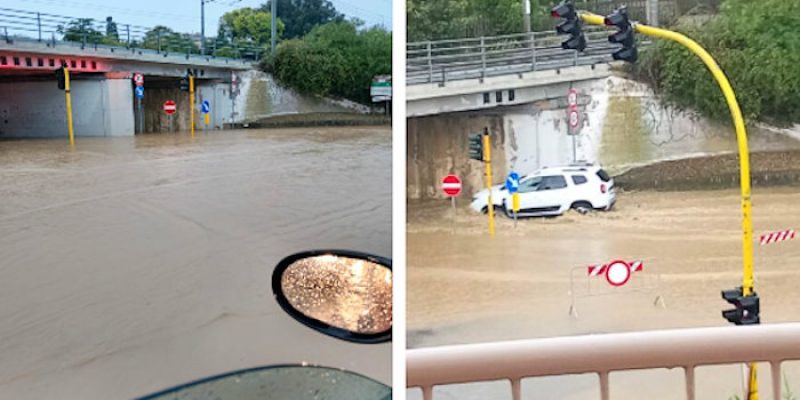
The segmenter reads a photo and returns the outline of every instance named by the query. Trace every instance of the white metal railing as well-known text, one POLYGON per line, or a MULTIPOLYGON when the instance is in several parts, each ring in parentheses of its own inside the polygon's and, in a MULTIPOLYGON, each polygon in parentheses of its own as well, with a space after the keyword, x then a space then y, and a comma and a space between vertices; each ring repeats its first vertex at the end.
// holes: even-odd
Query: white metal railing
POLYGON ((561 43, 565 40, 565 36, 548 31, 475 38, 418 42, 407 44, 406 78, 409 85, 425 83, 442 83, 454 80, 479 78, 532 71, 554 69, 582 65, 589 65, 611 61, 611 53, 619 46, 608 43, 608 31, 599 27, 585 27, 585 34, 588 47, 582 52, 561 49, 561 43))
POLYGON ((800 360, 800 323, 750 326, 699 328, 563 337, 407 350, 407 387, 422 389, 424 400, 433 400, 433 386, 504 380, 510 380, 513 400, 521 400, 521 382, 523 378, 591 373, 599 374, 601 399, 609 400, 609 372, 616 371, 667 368, 684 368, 687 400, 695 400, 695 369, 700 366, 757 362, 769 362, 771 369, 773 399, 781 400, 781 365, 783 361, 800 360))

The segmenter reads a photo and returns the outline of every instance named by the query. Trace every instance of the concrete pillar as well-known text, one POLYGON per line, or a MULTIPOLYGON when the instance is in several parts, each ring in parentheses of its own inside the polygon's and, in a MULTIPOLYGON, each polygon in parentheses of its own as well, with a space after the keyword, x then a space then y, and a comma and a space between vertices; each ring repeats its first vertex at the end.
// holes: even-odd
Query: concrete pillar
POLYGON ((104 113, 103 130, 103 136, 132 136, 135 134, 134 105, 134 95, 131 80, 126 76, 122 77, 114 76, 107 76, 103 82, 103 101, 102 105, 104 113))

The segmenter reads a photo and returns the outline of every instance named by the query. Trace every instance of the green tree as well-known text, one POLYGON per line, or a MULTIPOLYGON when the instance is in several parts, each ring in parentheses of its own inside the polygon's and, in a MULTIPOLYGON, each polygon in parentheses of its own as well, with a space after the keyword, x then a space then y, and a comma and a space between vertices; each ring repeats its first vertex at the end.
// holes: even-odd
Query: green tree
POLYGON ((115 35, 105 35, 95 26, 98 26, 93 19, 83 18, 73 20, 65 25, 59 25, 56 30, 63 35, 62 40, 92 44, 123 45, 115 35))
MULTIPOLYGON (((280 0, 277 4, 278 10, 277 14, 279 19, 284 22, 286 26, 283 37, 290 39, 302 37, 311 31, 314 27, 331 22, 340 21, 344 21, 344 15, 338 12, 330 1, 326 0, 280 0)), ((270 0, 260 8, 265 12, 270 12, 271 8, 271 0, 270 0)))
POLYGON ((143 48, 182 53, 189 52, 196 53, 200 51, 198 47, 189 34, 180 34, 165 26, 159 25, 146 32, 141 44, 139 45, 143 48))
POLYGON ((302 39, 294 39, 283 42, 279 45, 275 54, 264 62, 263 66, 283 83, 302 92, 320 95, 341 97, 363 103, 370 103, 369 87, 374 75, 391 74, 391 33, 380 27, 359 30, 359 24, 352 21, 340 21, 318 26, 302 39))
MULTIPOLYGON (((236 46, 246 46, 263 47, 271 43, 271 13, 252 8, 241 8, 224 14, 220 19, 217 41, 223 44, 232 44, 236 46)), ((284 29, 284 24, 278 19, 277 33, 279 38, 284 29)))
MULTIPOLYGON (((757 2, 742 0, 727 0, 722 3, 719 16, 702 19, 695 17, 683 19, 674 29, 681 31, 699 42, 714 56, 731 82, 746 118, 750 121, 763 121, 781 124, 800 121, 800 57, 800 0, 764 0, 757 2)), ((715 81, 699 59, 681 46, 670 42, 658 41, 654 47, 643 53, 642 60, 634 69, 638 76, 650 82, 668 102, 680 108, 692 108, 711 118, 726 120, 730 118, 727 105, 715 81)))
POLYGON ((521 4, 520 0, 410 0, 406 1, 408 28, 408 41, 417 41, 497 35, 521 32, 523 25, 521 4))
POLYGON ((82 18, 70 21, 67 25, 59 25, 57 31, 63 35, 63 40, 68 41, 92 43, 100 43, 105 36, 98 30, 94 28, 94 19, 82 18))

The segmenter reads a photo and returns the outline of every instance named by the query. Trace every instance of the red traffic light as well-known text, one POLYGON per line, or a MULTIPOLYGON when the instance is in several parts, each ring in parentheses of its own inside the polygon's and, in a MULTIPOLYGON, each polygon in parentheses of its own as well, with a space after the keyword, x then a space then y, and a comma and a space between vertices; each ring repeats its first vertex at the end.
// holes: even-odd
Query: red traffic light
POLYGON ((565 2, 562 2, 554 7, 551 11, 551 16, 555 18, 575 19, 577 18, 577 14, 573 5, 565 2))

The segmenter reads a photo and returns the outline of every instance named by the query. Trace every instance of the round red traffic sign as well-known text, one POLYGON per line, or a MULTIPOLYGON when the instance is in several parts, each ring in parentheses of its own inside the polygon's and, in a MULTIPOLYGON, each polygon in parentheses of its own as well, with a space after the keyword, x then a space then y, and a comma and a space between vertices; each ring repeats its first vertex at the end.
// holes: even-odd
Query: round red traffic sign
POLYGON ((571 108, 569 112, 569 124, 570 128, 574 129, 578 127, 579 125, 579 114, 577 108, 571 108))
POLYGON ((171 115, 175 113, 177 109, 176 107, 176 103, 175 102, 171 100, 166 100, 163 105, 163 109, 166 114, 171 115))
POLYGON ((606 278, 609 284, 616 287, 621 286, 627 283, 631 276, 630 265, 626 262, 622 260, 616 260, 610 263, 609 263, 606 269, 606 278))
POLYGON ((459 177, 455 175, 446 175, 442 180, 442 190, 447 196, 454 197, 459 195, 461 191, 461 181, 459 177))
POLYGON ((568 92, 568 97, 567 95, 568 102, 568 106, 572 107, 573 106, 577 106, 577 90, 574 88, 570 88, 568 92))
POLYGON ((136 73, 135 75, 134 73, 133 79, 136 85, 139 86, 143 86, 144 80, 143 75, 140 73, 136 73))

